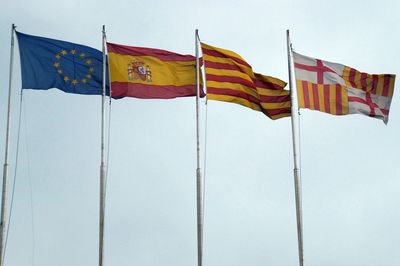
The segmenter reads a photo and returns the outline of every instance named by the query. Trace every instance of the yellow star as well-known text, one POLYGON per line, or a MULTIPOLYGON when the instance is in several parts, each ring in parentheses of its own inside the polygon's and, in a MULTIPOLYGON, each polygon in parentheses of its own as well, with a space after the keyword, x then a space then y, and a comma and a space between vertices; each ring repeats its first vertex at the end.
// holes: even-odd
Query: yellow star
POLYGON ((86 77, 90 79, 91 78, 93 77, 89 74, 87 74, 86 77))
POLYGON ((69 52, 73 55, 75 55, 76 54, 76 50, 74 49, 73 49, 69 52))
POLYGON ((69 77, 68 76, 64 76, 63 80, 66 82, 69 81, 69 77))
POLYGON ((64 73, 63 72, 60 68, 57 72, 60 74, 64 73))
POLYGON ((94 68, 90 67, 92 68, 89 68, 89 72, 93 73, 94 72, 94 68))
POLYGON ((86 64, 90 65, 92 63, 92 59, 88 59, 87 61, 86 59, 86 64))
POLYGON ((55 62, 54 65, 55 69, 56 68, 60 67, 60 63, 59 62, 55 62))
POLYGON ((84 84, 88 83, 87 82, 87 78, 86 80, 85 78, 80 81, 84 84))
POLYGON ((65 50, 62 50, 61 53, 63 55, 67 55, 69 53, 65 50))
POLYGON ((77 85, 78 84, 78 80, 74 79, 74 81, 73 79, 71 83, 74 85, 77 85))
POLYGON ((81 53, 79 56, 82 58, 85 58, 85 53, 81 53))
POLYGON ((58 53, 56 56, 57 59, 60 59, 61 57, 60 53, 59 55, 58 53))

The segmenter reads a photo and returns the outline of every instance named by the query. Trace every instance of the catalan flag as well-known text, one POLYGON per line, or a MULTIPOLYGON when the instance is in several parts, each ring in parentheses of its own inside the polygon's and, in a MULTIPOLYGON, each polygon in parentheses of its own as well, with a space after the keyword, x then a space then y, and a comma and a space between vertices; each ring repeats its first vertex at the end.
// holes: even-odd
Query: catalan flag
POLYGON ((380 119, 387 123, 392 96, 394 91, 395 75, 389 74, 368 74, 343 65, 309 57, 293 52, 294 63, 299 107, 329 113, 335 115, 342 115, 359 113, 380 119))
MULTIPOLYGON (((108 56, 109 60, 112 97, 116 98, 131 97, 149 99, 167 99, 179 97, 196 96, 196 58, 190 55, 183 55, 163 50, 150 48, 134 47, 110 43, 107 43, 108 56)), ((204 96, 203 91, 200 96, 204 96)))
POLYGON ((283 117, 291 116, 291 109, 290 92, 283 89, 287 84, 283 81, 273 77, 266 76, 253 72, 252 67, 239 55, 231 51, 211 46, 201 42, 203 57, 205 66, 207 90, 208 99, 235 103, 245 106, 254 110, 260 111, 272 119, 277 119, 283 117))

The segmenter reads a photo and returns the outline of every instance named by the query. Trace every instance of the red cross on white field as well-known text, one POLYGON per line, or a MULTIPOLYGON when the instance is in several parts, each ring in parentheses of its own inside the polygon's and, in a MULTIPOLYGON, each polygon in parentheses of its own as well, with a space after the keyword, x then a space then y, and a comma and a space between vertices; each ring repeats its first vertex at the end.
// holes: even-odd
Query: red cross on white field
POLYGON ((328 72, 333 73, 337 73, 330 68, 324 65, 322 60, 318 59, 316 59, 316 65, 314 66, 297 63, 294 64, 295 68, 300 69, 311 72, 315 72, 317 75, 317 84, 324 84, 324 73, 328 72))
POLYGON ((389 112, 389 110, 382 108, 376 103, 374 102, 373 101, 371 97, 371 93, 367 92, 365 94, 365 99, 361 97, 353 96, 348 95, 350 96, 348 98, 349 102, 356 102, 358 103, 369 107, 369 115, 370 117, 374 117, 376 116, 376 112, 375 109, 377 109, 385 116, 387 116, 389 112))

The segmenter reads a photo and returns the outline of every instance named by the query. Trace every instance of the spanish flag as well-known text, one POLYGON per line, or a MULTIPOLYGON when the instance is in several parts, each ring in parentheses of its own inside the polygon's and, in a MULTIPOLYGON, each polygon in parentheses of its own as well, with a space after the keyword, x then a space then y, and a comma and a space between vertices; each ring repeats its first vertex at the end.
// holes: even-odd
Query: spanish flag
POLYGON ((231 51, 215 47, 201 43, 205 67, 208 99, 236 103, 245 106, 254 110, 260 111, 272 119, 276 119, 289 116, 291 115, 291 108, 290 91, 284 90, 286 83, 276 78, 259 74, 253 72, 252 67, 239 55, 231 51))
MULTIPOLYGON (((111 85, 111 94, 113 98, 131 97, 147 99, 167 99, 179 97, 196 96, 196 58, 190 55, 183 55, 163 50, 147 48, 136 47, 107 43, 108 54, 111 85)), ((200 96, 204 96, 203 91, 200 96)))

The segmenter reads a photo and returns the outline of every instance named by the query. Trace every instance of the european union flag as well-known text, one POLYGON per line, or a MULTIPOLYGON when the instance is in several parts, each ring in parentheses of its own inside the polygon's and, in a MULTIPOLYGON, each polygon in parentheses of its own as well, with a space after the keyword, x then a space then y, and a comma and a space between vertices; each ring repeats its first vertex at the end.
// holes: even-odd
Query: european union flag
MULTIPOLYGON (((23 89, 31 89, 46 90, 52 88, 57 88, 65 92, 70 93, 94 95, 102 95, 102 81, 103 57, 102 52, 90 47, 73 43, 25 34, 16 31, 19 46, 21 66, 22 86, 23 89)), ((109 95, 108 76, 108 71, 107 71, 106 94, 109 95)))

